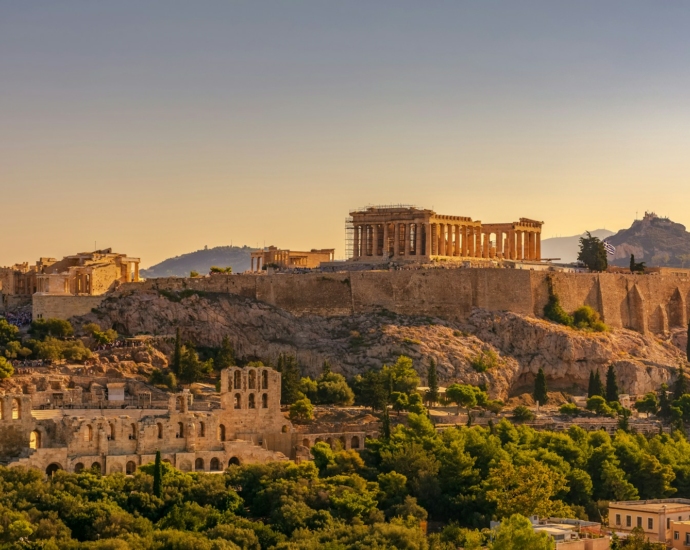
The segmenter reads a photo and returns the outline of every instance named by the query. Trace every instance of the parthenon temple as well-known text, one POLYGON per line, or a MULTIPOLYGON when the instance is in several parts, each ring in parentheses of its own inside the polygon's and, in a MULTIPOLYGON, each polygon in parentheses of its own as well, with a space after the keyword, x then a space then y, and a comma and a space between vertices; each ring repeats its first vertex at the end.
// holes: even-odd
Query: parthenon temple
POLYGON ((395 260, 429 260, 433 258, 475 258, 522 261, 541 261, 541 230, 543 222, 521 217, 517 222, 484 224, 468 217, 441 215, 431 210, 408 206, 380 206, 364 208, 350 213, 351 218, 348 222, 351 235, 349 251, 351 260, 369 262, 395 260))

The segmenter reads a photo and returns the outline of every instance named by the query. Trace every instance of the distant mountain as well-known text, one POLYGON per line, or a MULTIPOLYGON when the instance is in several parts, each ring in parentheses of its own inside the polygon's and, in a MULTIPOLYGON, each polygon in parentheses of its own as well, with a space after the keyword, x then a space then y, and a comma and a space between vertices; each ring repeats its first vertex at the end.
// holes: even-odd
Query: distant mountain
MULTIPOLYGON (((541 243, 541 254, 542 258, 560 258, 560 262, 567 263, 576 262, 579 249, 579 241, 580 237, 586 236, 586 232, 581 235, 544 239, 541 243)), ((592 236, 597 237, 602 240, 615 234, 614 232, 604 229, 599 229, 591 232, 592 236)))
POLYGON ((222 246, 213 248, 207 248, 167 259, 162 262, 140 272, 141 276, 146 278, 169 277, 173 276, 180 277, 189 276, 191 270, 203 275, 208 273, 211 266, 224 267, 232 267, 233 273, 240 273, 250 269, 251 259, 251 252, 257 249, 245 246, 241 247, 231 246, 222 246))
POLYGON ((667 218, 662 218, 653 213, 645 213, 643 220, 635 220, 630 228, 622 230, 606 240, 617 248, 613 260, 609 259, 613 265, 625 267, 629 266, 630 257, 633 253, 637 262, 644 261, 648 267, 668 266, 673 267, 690 267, 690 235, 684 225, 674 222, 667 218))

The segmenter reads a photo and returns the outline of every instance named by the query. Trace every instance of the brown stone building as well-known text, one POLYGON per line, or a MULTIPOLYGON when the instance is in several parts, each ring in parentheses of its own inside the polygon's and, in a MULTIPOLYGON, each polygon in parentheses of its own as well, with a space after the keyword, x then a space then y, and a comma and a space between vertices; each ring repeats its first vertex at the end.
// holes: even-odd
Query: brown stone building
POLYGON ((281 375, 269 367, 233 367, 221 371, 220 408, 216 410, 193 410, 190 406, 190 393, 171 395, 167 409, 72 409, 44 411, 32 411, 30 395, 7 395, 0 398, 0 463, 12 466, 20 465, 40 469, 49 474, 59 469, 74 471, 95 467, 106 473, 133 473, 139 466, 154 461, 156 452, 160 451, 163 459, 182 471, 220 471, 232 464, 285 460, 305 454, 306 449, 322 438, 338 442, 345 448, 363 449, 365 432, 332 433, 319 436, 298 433, 280 410, 281 375))
POLYGON ((281 269, 304 268, 316 268, 323 262, 333 261, 335 249, 313 249, 309 251, 296 251, 279 249, 274 246, 270 246, 261 250, 251 253, 251 271, 256 272, 260 271, 267 266, 273 266, 281 269))
POLYGON ((541 230, 543 222, 522 218, 515 222, 484 224, 468 217, 441 215, 431 210, 407 206, 381 206, 366 208, 351 212, 348 222, 348 251, 350 259, 354 261, 371 262, 395 260, 405 261, 420 260, 428 261, 433 258, 476 258, 527 261, 541 261, 541 230))

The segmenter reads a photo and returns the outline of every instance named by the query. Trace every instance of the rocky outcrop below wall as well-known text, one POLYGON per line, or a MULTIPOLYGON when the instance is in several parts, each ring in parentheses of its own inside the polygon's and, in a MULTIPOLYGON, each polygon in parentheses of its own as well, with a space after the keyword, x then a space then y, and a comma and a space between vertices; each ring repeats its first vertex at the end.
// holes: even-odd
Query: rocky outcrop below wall
POLYGON ((669 341, 623 329, 604 334, 582 333, 522 314, 474 309, 465 319, 447 320, 430 316, 396 314, 389 311, 328 316, 311 314, 296 315, 278 307, 236 294, 217 292, 180 292, 141 290, 112 296, 103 302, 98 310, 80 318, 80 322, 98 322, 102 328, 114 327, 119 333, 171 335, 179 327, 184 337, 202 346, 219 346, 224 337, 229 336, 239 358, 274 361, 281 352, 297 356, 305 374, 318 374, 325 359, 331 362, 333 369, 349 376, 395 361, 400 354, 410 356, 423 379, 430 359, 436 359, 441 381, 446 384, 456 381, 488 385, 491 395, 504 398, 517 389, 530 383, 539 367, 543 367, 553 389, 586 388, 590 370, 599 369, 603 373, 610 363, 615 365, 624 392, 641 393, 657 389, 661 381, 669 381, 683 354, 669 341), (479 373, 474 365, 482 355, 491 367, 479 373))

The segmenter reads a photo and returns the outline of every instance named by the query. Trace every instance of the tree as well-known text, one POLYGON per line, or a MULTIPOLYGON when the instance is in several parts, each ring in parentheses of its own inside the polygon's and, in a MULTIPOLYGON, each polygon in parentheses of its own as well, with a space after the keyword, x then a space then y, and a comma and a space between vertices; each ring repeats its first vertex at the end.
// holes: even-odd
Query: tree
POLYGON ((673 392, 673 399, 676 400, 678 399, 687 392, 687 386, 684 374, 684 369, 682 363, 678 369, 677 379, 674 383, 673 392))
POLYGON ((554 544, 550 536, 543 532, 535 532, 529 519, 519 514, 515 514, 508 519, 503 521, 498 529, 494 532, 494 540, 490 548, 493 550, 553 550, 554 544))
POLYGON ((220 347, 214 361, 214 368, 217 370, 221 370, 236 365, 234 350, 228 336, 224 336, 220 347))
POLYGON ((613 365, 609 365, 606 376, 606 385, 605 396, 607 401, 610 402, 619 401, 619 388, 618 388, 616 376, 613 365))
POLYGON ((635 256, 631 254, 630 261, 630 271, 633 273, 644 273, 644 272, 646 268, 646 263, 644 262, 635 262, 635 256))
POLYGON ((608 263, 606 250, 603 243, 599 238, 592 236, 590 232, 586 232, 587 237, 580 237, 580 248, 577 259, 584 264, 589 270, 596 272, 601 272, 607 269, 608 263))
POLYGON ((594 375, 593 390, 593 396, 604 396, 605 392, 604 390, 604 386, 601 379, 599 371, 597 370, 594 375))
POLYGON ((390 397, 391 404, 392 408, 397 412, 398 416, 401 412, 407 408, 409 403, 407 394, 400 392, 393 392, 390 397))
POLYGON ((534 420, 535 415, 530 409, 522 405, 518 405, 513 411, 512 418, 517 421, 521 422, 534 420))
POLYGON ((179 376, 180 370, 181 370, 182 350, 181 332, 179 327, 177 327, 176 332, 175 345, 172 360, 170 367, 174 374, 179 376))
POLYGON ((534 396, 535 401, 540 405, 545 405, 548 400, 547 385, 545 375, 543 370, 540 366, 537 375, 535 379, 534 396))
POLYGON ((162 491, 162 466, 161 455, 160 451, 156 451, 156 455, 155 459, 153 475, 153 494, 160 499, 162 491))
POLYGON ((387 406, 384 406, 382 418, 381 434, 381 438, 385 441, 390 440, 391 434, 391 424, 389 412, 387 406))
POLYGON ((656 394, 653 392, 648 392, 643 398, 635 403, 635 409, 641 412, 653 414, 657 413, 659 409, 659 401, 656 394))
POLYGON ((572 317, 566 312, 560 304, 558 296, 554 293, 551 282, 549 280, 549 295, 547 303, 544 307, 544 317, 549 320, 567 326, 572 326, 574 321, 572 317))
POLYGON ((38 319, 32 322, 29 329, 29 333, 35 338, 42 340, 51 337, 59 339, 63 339, 72 336, 74 332, 72 325, 68 321, 60 319, 50 318, 48 319, 38 319))
POLYGON ((204 362, 200 361, 197 353, 192 346, 183 346, 178 376, 181 383, 190 384, 196 382, 212 372, 213 368, 213 360, 209 359, 204 362))
POLYGON ((321 404, 331 404, 341 406, 350 406, 354 401, 354 393, 347 383, 346 379, 340 374, 331 372, 329 367, 316 382, 316 388, 317 402, 321 404))
POLYGON ((361 405, 370 407, 374 410, 383 410, 388 403, 389 395, 389 379, 382 371, 371 369, 360 375, 355 376, 352 383, 356 398, 357 403, 361 405))
POLYGON ((609 406, 606 401, 605 398, 600 395, 595 395, 587 400, 586 408, 591 411, 598 415, 604 416, 615 417, 616 411, 609 406))
POLYGON ((277 363, 277 369, 281 374, 281 403, 286 404, 292 404, 302 397, 300 390, 300 385, 301 375, 299 366, 295 357, 287 354, 280 354, 277 363))
POLYGON ((14 370, 12 364, 4 357, 0 356, 0 379, 9 378, 14 374, 14 370))
POLYGON ((521 512, 530 516, 551 517, 567 509, 563 502, 554 498, 567 487, 565 475, 550 468, 542 462, 532 461, 524 465, 515 465, 503 459, 496 467, 492 468, 486 481, 486 499, 496 505, 496 515, 501 519, 521 512))
POLYGON ((9 343, 13 341, 18 340, 19 336, 19 329, 17 326, 10 324, 6 319, 0 319, 0 347, 4 347, 9 343))
POLYGON ((469 415, 469 410, 477 405, 477 398, 473 387, 469 385, 455 383, 448 387, 446 391, 446 396, 449 400, 457 405, 457 414, 459 415, 461 406, 462 407, 466 408, 469 415))
POLYGON ((658 415, 662 418, 668 420, 671 416, 671 401, 668 396, 669 389, 666 383, 662 383, 659 390, 658 394, 659 410, 658 415))
MULTIPOLYGON (((429 406, 430 406, 438 401, 439 393, 438 377, 437 372, 437 366, 434 357, 430 358, 427 374, 427 383, 429 389, 426 396, 426 400, 429 406)), ((689 347, 689 359, 690 361, 690 345, 689 347)), ((689 326, 689 336, 690 334, 690 324, 689 326)))
POLYGON ((588 387, 588 393, 587 397, 593 397, 595 394, 596 389, 595 388, 595 377, 594 373, 591 369, 590 371, 588 387))
POLYGON ((232 272, 232 267, 225 267, 211 266, 210 269, 210 273, 221 274, 231 274, 232 272))
POLYGON ((571 416, 577 416, 580 411, 575 403, 565 403, 560 406, 559 410, 560 414, 571 416))
POLYGON ((409 395, 416 390, 420 383, 420 378, 413 366, 413 362, 411 358, 402 355, 397 358, 395 365, 390 366, 384 365, 382 370, 389 380, 390 391, 396 391, 405 393, 409 395))
POLYGON ((308 398, 304 397, 294 402, 289 408, 289 416, 291 421, 308 421, 313 419, 313 414, 314 408, 311 402, 308 398))

